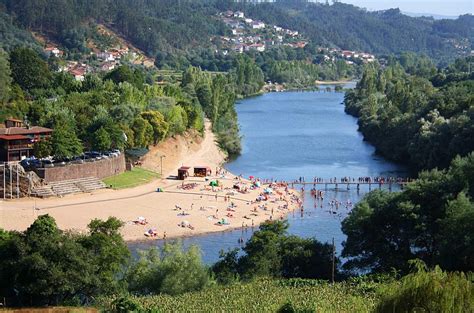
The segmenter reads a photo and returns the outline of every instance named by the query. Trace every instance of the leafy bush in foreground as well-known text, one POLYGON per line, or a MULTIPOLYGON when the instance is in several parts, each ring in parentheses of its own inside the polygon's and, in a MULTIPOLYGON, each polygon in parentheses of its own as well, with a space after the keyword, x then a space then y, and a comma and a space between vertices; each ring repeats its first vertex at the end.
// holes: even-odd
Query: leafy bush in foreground
POLYGON ((451 273, 442 271, 438 266, 432 271, 427 271, 425 265, 420 261, 416 261, 417 272, 405 276, 401 280, 387 286, 384 291, 384 295, 381 301, 376 308, 376 312, 384 313, 409 312, 474 312, 474 283, 464 273, 452 272, 451 273))
POLYGON ((170 244, 166 244, 162 249, 158 250, 153 248, 146 251, 140 251, 140 258, 132 264, 126 276, 129 286, 129 291, 133 293, 142 295, 163 293, 174 295, 181 294, 185 292, 198 291, 212 284, 208 269, 202 262, 199 248, 196 246, 191 246, 186 252, 183 248, 180 242, 170 244))

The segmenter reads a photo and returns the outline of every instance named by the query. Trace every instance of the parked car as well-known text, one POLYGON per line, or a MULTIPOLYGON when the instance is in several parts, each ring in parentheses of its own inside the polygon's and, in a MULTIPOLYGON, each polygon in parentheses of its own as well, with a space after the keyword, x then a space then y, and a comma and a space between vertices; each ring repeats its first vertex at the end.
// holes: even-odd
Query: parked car
POLYGON ((25 170, 33 169, 41 166, 41 161, 35 158, 28 158, 21 161, 20 164, 25 170))
POLYGON ((49 168, 54 167, 54 164, 52 160, 48 159, 43 159, 42 161, 41 159, 41 164, 43 168, 49 168))
POLYGON ((52 160, 52 164, 53 162, 54 166, 58 167, 56 166, 66 166, 66 162, 62 159, 56 159, 58 160, 54 159, 56 160, 52 160))
POLYGON ((77 157, 73 157, 71 161, 72 164, 83 164, 85 162, 84 157, 85 156, 75 156, 77 157))
POLYGON ((119 155, 116 153, 111 151, 108 151, 104 152, 104 155, 108 157, 116 157, 119 155))
POLYGON ((86 152, 85 151, 84 156, 89 159, 98 160, 102 159, 102 157, 101 153, 100 153, 96 151, 88 151, 90 152, 86 152))

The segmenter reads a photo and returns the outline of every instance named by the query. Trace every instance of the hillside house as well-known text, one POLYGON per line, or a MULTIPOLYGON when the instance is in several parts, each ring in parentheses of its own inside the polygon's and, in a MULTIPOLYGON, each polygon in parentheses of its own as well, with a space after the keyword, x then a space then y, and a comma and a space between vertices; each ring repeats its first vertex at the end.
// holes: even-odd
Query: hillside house
POLYGON ((58 58, 62 57, 64 53, 61 50, 54 46, 47 46, 44 50, 45 53, 47 57, 50 57, 52 55, 58 58))
POLYGON ((264 52, 265 50, 265 45, 261 43, 257 43, 253 44, 246 46, 246 51, 254 50, 260 52, 264 52))
POLYGON ((53 130, 45 127, 33 126, 24 125, 23 121, 15 119, 7 119, 5 122, 5 127, 0 129, 0 162, 9 162, 20 161, 25 158, 33 157, 33 143, 45 140, 49 140, 52 134, 53 130))
POLYGON ((79 66, 74 68, 73 68, 69 70, 69 73, 74 76, 75 80, 78 81, 84 81, 86 73, 86 68, 81 66, 79 66))
POLYGON ((113 62, 104 62, 104 63, 100 65, 100 70, 106 72, 113 70, 115 67, 115 63, 113 62))
POLYGON ((251 24, 252 29, 261 29, 265 28, 265 23, 264 23, 260 21, 253 21, 251 24))
POLYGON ((245 17, 244 13, 240 11, 235 11, 237 12, 234 12, 233 16, 237 18, 245 18, 245 17))

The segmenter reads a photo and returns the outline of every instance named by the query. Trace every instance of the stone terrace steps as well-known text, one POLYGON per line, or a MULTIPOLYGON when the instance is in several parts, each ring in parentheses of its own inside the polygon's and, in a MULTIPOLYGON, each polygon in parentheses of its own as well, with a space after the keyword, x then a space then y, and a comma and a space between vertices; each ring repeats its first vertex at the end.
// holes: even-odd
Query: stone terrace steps
POLYGON ((102 181, 97 178, 93 177, 86 178, 76 179, 53 182, 48 183, 48 184, 41 187, 35 188, 32 195, 40 197, 61 196, 69 194, 81 193, 84 192, 84 193, 91 192, 95 190, 106 188, 106 185, 102 181))

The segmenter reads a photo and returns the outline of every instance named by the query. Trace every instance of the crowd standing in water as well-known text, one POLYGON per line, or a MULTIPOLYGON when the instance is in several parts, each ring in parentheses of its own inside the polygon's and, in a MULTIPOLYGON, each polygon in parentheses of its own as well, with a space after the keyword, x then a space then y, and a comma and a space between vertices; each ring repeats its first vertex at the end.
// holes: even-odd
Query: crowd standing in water
POLYGON ((302 183, 309 184, 313 183, 314 185, 319 184, 325 184, 330 183, 328 184, 347 183, 377 183, 381 184, 390 183, 398 183, 398 184, 411 182, 412 180, 411 178, 399 177, 392 177, 390 176, 386 177, 380 176, 372 177, 368 176, 364 177, 348 177, 348 176, 340 178, 339 179, 336 177, 328 179, 318 178, 320 177, 314 177, 312 181, 306 181, 304 176, 302 176, 292 182, 294 184, 302 183))

